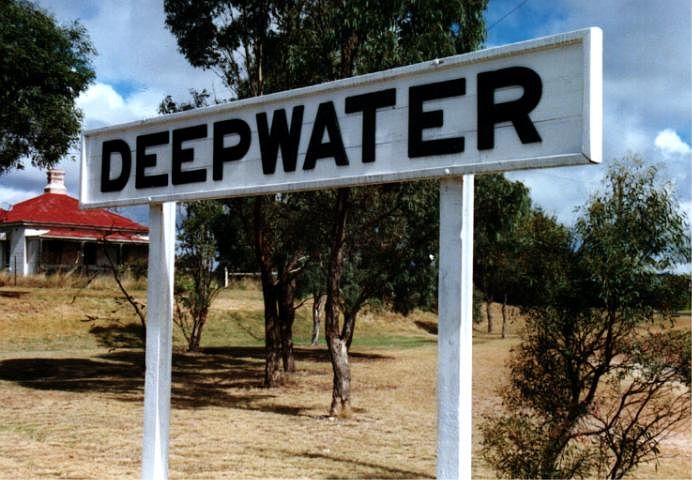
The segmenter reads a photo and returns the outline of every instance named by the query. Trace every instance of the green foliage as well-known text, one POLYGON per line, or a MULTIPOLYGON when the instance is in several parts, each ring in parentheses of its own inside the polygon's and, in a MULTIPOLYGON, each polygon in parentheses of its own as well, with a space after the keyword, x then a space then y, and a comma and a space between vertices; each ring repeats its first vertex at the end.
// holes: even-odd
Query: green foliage
POLYGON ((548 471, 542 470, 542 465, 551 434, 550 425, 542 422, 534 416, 528 415, 501 416, 491 421, 486 420, 481 426, 484 450, 483 455, 486 461, 493 465, 501 478, 520 478, 524 479, 555 478, 563 479, 574 478, 582 478, 582 473, 596 466, 593 462, 593 458, 597 453, 590 444, 582 445, 580 449, 572 448, 566 449, 560 456, 559 466, 548 471))
POLYGON ((216 241, 214 234, 214 226, 222 216, 222 205, 214 201, 199 201, 185 204, 185 216, 181 223, 178 236, 178 252, 176 266, 177 271, 175 288, 177 308, 175 321, 188 341, 188 351, 198 351, 204 326, 206 322, 212 302, 218 294, 220 288, 215 275, 216 241))
POLYGON ((372 2, 368 0, 342 1, 247 1, 209 0, 202 2, 191 0, 165 0, 166 25, 177 38, 179 50, 193 66, 215 71, 239 99, 380 70, 473 50, 481 44, 485 35, 483 13, 487 0, 453 1, 429 0, 424 2, 408 0, 372 2))
POLYGON ((563 294, 571 295, 571 280, 576 275, 569 272, 579 267, 573 245, 573 235, 566 227, 557 222, 556 218, 548 215, 540 209, 534 209, 519 227, 517 248, 515 257, 517 277, 513 287, 512 303, 527 308, 563 303, 560 299, 563 294))
POLYGON ((487 300, 501 299, 507 296, 514 298, 522 284, 516 262, 522 242, 519 236, 522 231, 522 225, 530 214, 531 201, 527 187, 520 182, 509 181, 502 174, 480 175, 475 182, 474 223, 474 282, 483 293, 487 300))
POLYGON ((649 316, 648 308, 652 295, 648 295, 660 285, 658 274, 679 264, 690 261, 690 241, 685 216, 678 212, 678 206, 670 184, 659 185, 656 179, 657 169, 653 166, 646 166, 640 158, 635 157, 613 164, 606 178, 606 193, 594 196, 575 228, 581 244, 580 252, 597 296, 595 300, 611 311, 625 307, 644 312, 649 316))
POLYGON ((690 334, 662 324, 655 330, 646 329, 654 322, 657 307, 675 305, 676 288, 661 288, 666 278, 660 271, 690 259, 685 216, 679 212, 672 190, 656 180, 656 170, 635 158, 613 164, 606 175, 604 192, 594 195, 578 220, 571 252, 565 250, 565 232, 550 226, 546 230, 542 215, 535 217, 533 227, 548 233, 547 240, 559 246, 558 255, 539 262, 532 274, 552 268, 559 270, 545 279, 552 284, 542 289, 547 301, 533 304, 522 341, 510 362, 511 380, 502 397, 512 412, 485 420, 485 457, 506 477, 563 478, 594 476, 619 479, 644 461, 657 458, 660 438, 690 415, 690 334))
POLYGON ((0 78, 2 82, 0 95, 0 175, 14 168, 23 168, 22 162, 28 156, 34 166, 51 167, 64 155, 75 142, 80 129, 82 114, 75 106, 75 100, 95 77, 89 58, 95 53, 84 28, 76 22, 68 26, 59 26, 53 17, 29 2, 20 0, 3 0, 0 4, 0 78))
POLYGON ((482 14, 487 4, 486 0, 462 1, 450 1, 430 0, 421 2, 408 0, 373 2, 365 0, 347 2, 331 1, 309 1, 302 4, 306 14, 300 29, 294 30, 295 40, 288 49, 285 68, 293 74, 296 86, 311 84, 415 63, 465 52, 478 48, 485 36, 485 26, 482 14))
POLYGON ((651 301, 653 303, 659 300, 656 304, 658 310, 669 312, 684 311, 691 311, 691 298, 692 286, 690 274, 679 274, 663 273, 658 276, 659 291, 651 301))
POLYGON ((439 189, 436 182, 415 183, 379 186, 354 190, 354 211, 358 213, 351 218, 349 239, 347 245, 343 281, 344 309, 352 311, 358 311, 366 302, 377 299, 389 302, 396 312, 407 314, 416 308, 429 308, 436 304, 438 221, 438 201, 439 189))

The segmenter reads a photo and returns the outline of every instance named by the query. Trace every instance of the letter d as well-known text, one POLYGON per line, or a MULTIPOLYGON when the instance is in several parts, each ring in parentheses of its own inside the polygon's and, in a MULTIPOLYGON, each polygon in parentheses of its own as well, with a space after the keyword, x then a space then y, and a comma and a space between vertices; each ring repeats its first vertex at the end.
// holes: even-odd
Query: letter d
POLYGON ((129 179, 132 164, 130 147, 126 142, 120 139, 103 141, 102 147, 101 166, 101 193, 107 192, 120 191, 125 187, 129 179), (111 179, 111 158, 114 153, 120 154, 122 163, 121 171, 117 177, 111 179))

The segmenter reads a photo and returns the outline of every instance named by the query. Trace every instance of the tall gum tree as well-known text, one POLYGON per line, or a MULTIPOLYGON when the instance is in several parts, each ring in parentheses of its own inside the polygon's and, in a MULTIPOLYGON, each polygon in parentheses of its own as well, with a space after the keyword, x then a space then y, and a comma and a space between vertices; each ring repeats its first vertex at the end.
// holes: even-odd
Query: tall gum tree
MULTIPOLYGON (((246 98, 291 88, 290 78, 285 75, 285 57, 282 53, 286 39, 293 35, 292 30, 301 2, 269 1, 232 1, 214 0, 203 2, 188 0, 165 0, 164 5, 167 26, 176 37, 180 51, 193 66, 211 70, 218 74, 235 98, 246 98)), ((274 387, 281 383, 281 358, 286 372, 295 368, 292 352, 291 326, 294 313, 293 303, 298 260, 304 255, 297 251, 290 255, 277 255, 280 249, 281 228, 270 218, 281 218, 279 211, 284 209, 285 202, 278 201, 276 197, 257 197, 230 203, 234 209, 232 213, 246 217, 239 224, 249 229, 261 278, 264 304, 265 328, 265 386, 274 387), (275 263, 280 256, 285 263, 275 263)))
MULTIPOLYGON (((486 5, 485 1, 428 2, 398 1, 371 2, 363 0, 348 2, 309 2, 300 32, 302 38, 288 54, 299 60, 301 71, 313 73, 307 79, 318 81, 333 80, 472 50, 480 45, 485 33, 482 13, 486 5)), ((335 193, 332 235, 328 243, 331 248, 328 256, 325 310, 325 334, 334 376, 330 415, 351 416, 351 375, 348 357, 348 348, 354 328, 340 328, 339 307, 343 302, 341 289, 348 233, 348 216, 357 214, 352 209, 355 195, 371 195, 376 189, 340 189, 335 193)))
MULTIPOLYGON (((165 0, 164 5, 167 14, 166 23, 177 38, 180 49, 192 65, 216 71, 236 96, 240 98, 337 79, 464 52, 478 48, 484 37, 483 11, 487 2, 483 0, 451 1, 392 1, 374 2, 359 0, 349 2, 308 0, 274 2, 165 0)), ((325 255, 328 270, 325 307, 325 329, 334 371, 332 413, 350 412, 350 373, 346 343, 340 327, 341 280, 348 227, 347 221, 354 193, 342 189, 333 194, 331 237, 327 242, 329 253, 325 255)), ((272 199, 256 199, 254 209, 256 251, 262 275, 267 335, 267 357, 265 383, 271 385, 278 381, 275 328, 278 309, 277 290, 280 280, 275 277, 272 259, 277 257, 273 235, 265 218, 275 203, 272 199)), ((289 261, 301 256, 281 255, 289 261)))
POLYGON ((82 114, 75 104, 76 99, 96 77, 90 62, 95 53, 85 29, 77 22, 67 26, 59 26, 53 17, 30 2, 19 0, 0 1, 0 78, 2 82, 0 92, 0 175, 14 168, 23 168, 23 161, 29 158, 34 166, 50 167, 59 161, 76 141, 81 126, 82 114))

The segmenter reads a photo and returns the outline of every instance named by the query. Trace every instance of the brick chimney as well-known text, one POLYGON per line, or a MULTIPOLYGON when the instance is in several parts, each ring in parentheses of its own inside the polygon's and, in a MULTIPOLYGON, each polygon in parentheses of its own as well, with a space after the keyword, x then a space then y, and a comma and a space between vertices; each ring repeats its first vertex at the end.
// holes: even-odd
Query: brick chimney
POLYGON ((47 173, 47 184, 44 188, 44 193, 64 194, 68 194, 65 186, 64 181, 65 172, 63 170, 51 169, 47 173))

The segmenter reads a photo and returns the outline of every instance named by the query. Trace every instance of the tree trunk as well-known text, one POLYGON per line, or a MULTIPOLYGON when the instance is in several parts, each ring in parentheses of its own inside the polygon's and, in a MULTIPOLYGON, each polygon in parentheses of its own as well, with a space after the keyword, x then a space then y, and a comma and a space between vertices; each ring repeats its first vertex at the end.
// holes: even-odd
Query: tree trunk
POLYGON ((327 287, 325 309, 325 334, 328 347, 328 351, 333 370, 333 382, 332 401, 330 409, 330 416, 343 416, 347 417, 351 415, 350 382, 351 378, 346 341, 340 335, 339 326, 338 307, 340 299, 340 283, 342 274, 346 224, 349 205, 350 189, 338 189, 337 194, 333 238, 328 267, 327 287))
POLYGON ((358 310, 349 310, 344 313, 344 323, 341 337, 345 340, 347 349, 350 351, 351 346, 354 333, 356 320, 358 312, 358 310))
POLYGON ((503 299, 502 310, 502 321, 501 334, 501 338, 506 338, 506 334, 507 314, 507 294, 505 294, 503 299))
POLYGON ((197 324, 193 323, 193 326, 188 343, 188 352, 196 352, 199 350, 200 338, 201 335, 198 332, 197 324))
POLYGON ((492 333, 493 327, 493 320, 491 312, 491 308, 492 300, 491 298, 486 298, 485 303, 486 307, 487 325, 487 333, 492 333))
POLYGON ((204 326, 208 317, 208 309, 205 309, 195 314, 196 313, 192 313, 193 319, 193 325, 188 344, 188 352, 198 352, 200 348, 200 343, 204 326), (197 319, 193 317, 197 315, 197 319))
POLYGON ((277 308, 277 304, 275 291, 275 287, 270 284, 266 286, 263 280, 263 291, 265 315, 265 367, 264 386, 270 388, 279 386, 281 382, 280 360, 281 356, 281 344, 280 323, 277 308))
POLYGON ((294 306, 295 292, 296 285, 295 280, 289 280, 281 283, 280 287, 279 310, 281 345, 283 368, 285 372, 296 372, 292 335, 292 329, 295 318, 295 310, 294 306))
POLYGON ((348 349, 345 341, 337 335, 327 335, 327 341, 329 349, 329 354, 333 370, 333 383, 332 400, 329 415, 349 418, 352 414, 350 394, 350 384, 351 378, 348 354, 348 349))
POLYGON ((271 251, 265 229, 263 206, 263 197, 256 197, 254 205, 254 230, 255 250, 260 269, 264 305, 265 327, 265 367, 264 386, 270 388, 278 386, 281 381, 280 361, 281 345, 280 325, 277 304, 277 294, 272 272, 271 251))
POLYGON ((322 299, 322 295, 313 295, 312 315, 313 323, 311 345, 317 345, 319 341, 320 325, 320 308, 322 299))

